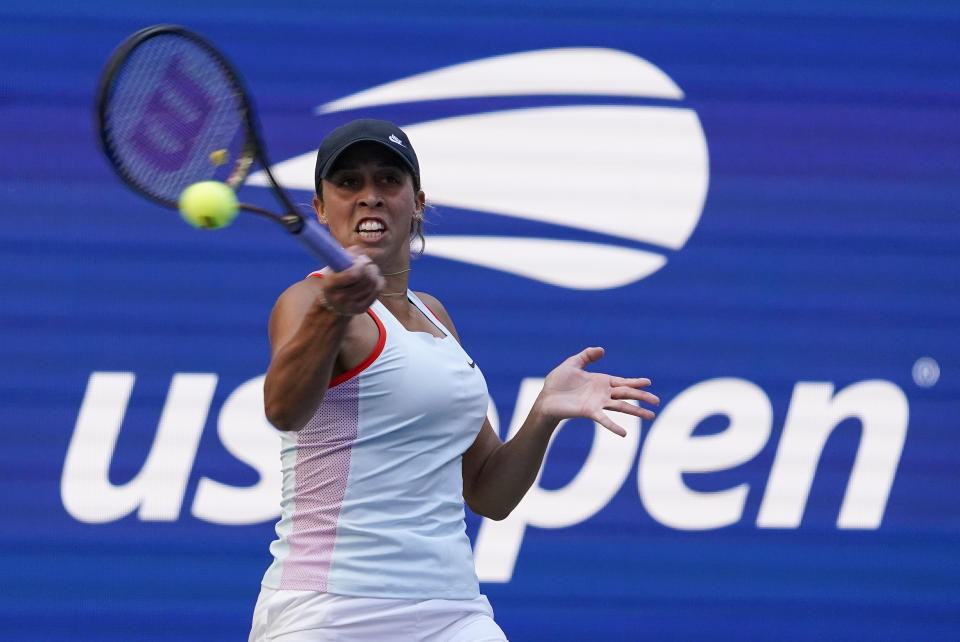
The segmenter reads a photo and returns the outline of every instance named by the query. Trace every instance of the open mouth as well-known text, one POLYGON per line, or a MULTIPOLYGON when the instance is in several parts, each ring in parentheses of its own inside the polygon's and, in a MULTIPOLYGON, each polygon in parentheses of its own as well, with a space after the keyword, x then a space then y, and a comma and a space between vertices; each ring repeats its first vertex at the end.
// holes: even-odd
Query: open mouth
POLYGON ((386 225, 381 221, 377 219, 365 218, 360 221, 355 230, 362 240, 372 241, 377 240, 383 236, 386 230, 386 225))

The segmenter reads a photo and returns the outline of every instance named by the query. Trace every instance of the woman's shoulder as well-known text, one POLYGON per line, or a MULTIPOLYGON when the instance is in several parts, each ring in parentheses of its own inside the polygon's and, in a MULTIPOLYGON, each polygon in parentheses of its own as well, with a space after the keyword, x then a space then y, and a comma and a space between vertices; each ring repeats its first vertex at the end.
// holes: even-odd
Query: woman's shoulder
POLYGON ((450 316, 443 304, 434 296, 424 292, 415 291, 414 293, 431 312, 448 328, 455 337, 459 340, 458 334, 450 316))
POLYGON ((436 313, 436 309, 444 309, 444 307, 440 301, 434 296, 428 293, 420 291, 414 291, 413 293, 427 306, 436 313))
POLYGON ((274 310, 294 308, 304 308, 309 307, 322 292, 322 279, 311 275, 303 279, 290 285, 278 298, 274 306, 274 310))

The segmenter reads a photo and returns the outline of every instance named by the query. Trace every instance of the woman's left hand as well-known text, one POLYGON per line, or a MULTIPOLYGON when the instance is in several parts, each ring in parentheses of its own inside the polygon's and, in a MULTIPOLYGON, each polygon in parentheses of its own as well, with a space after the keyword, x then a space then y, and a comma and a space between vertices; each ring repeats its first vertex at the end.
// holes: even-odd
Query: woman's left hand
POLYGON ((643 389, 650 385, 650 380, 645 378, 622 378, 600 373, 586 372, 584 368, 602 357, 605 351, 599 347, 590 347, 567 359, 547 375, 543 388, 536 403, 537 408, 546 418, 557 421, 568 418, 583 417, 591 419, 618 435, 625 436, 626 431, 607 416, 604 410, 621 412, 650 420, 656 415, 650 410, 639 407, 626 400, 633 400, 655 405, 659 405, 659 398, 643 389))

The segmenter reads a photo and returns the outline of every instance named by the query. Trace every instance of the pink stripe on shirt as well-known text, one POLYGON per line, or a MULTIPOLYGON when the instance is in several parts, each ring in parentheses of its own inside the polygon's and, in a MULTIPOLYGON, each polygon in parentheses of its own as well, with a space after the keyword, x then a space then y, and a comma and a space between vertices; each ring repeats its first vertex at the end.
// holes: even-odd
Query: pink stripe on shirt
POLYGON ((295 467, 295 493, 292 531, 288 538, 289 552, 284 562, 280 588, 285 589, 326 591, 335 542, 338 521, 347 484, 351 461, 352 445, 357 436, 359 379, 355 377, 327 390, 325 401, 313 418, 297 435, 297 461, 295 467))

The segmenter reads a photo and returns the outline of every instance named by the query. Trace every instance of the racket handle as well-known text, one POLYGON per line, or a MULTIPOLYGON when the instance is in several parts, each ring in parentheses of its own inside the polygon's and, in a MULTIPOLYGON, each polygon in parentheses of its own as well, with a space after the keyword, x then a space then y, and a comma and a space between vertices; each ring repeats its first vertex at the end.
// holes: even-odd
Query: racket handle
POLYGON ((295 235, 302 244, 315 256, 324 262, 335 271, 339 272, 348 268, 353 264, 353 259, 332 237, 326 229, 317 221, 311 217, 303 217, 302 226, 295 235))

